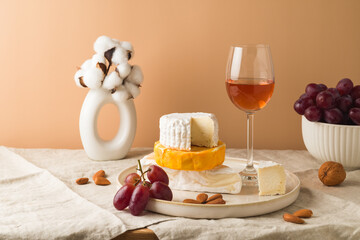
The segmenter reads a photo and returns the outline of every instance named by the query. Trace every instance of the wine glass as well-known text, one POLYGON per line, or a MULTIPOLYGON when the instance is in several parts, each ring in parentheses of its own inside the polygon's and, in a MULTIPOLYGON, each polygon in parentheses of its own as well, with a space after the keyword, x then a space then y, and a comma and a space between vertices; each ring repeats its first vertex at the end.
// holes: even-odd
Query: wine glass
POLYGON ((243 45, 231 46, 227 63, 226 78, 226 88, 229 97, 235 106, 246 113, 247 117, 247 164, 244 170, 240 174, 242 178, 244 186, 257 186, 257 174, 253 164, 253 124, 255 112, 265 107, 273 94, 274 86, 274 75, 272 59, 269 45, 265 44, 255 44, 253 45, 243 45))

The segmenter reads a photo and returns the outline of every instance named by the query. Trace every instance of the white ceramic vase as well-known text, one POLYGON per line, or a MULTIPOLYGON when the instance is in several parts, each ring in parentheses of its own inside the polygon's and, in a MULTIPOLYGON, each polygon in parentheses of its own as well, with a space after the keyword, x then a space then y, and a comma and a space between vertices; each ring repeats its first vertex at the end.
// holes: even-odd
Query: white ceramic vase
POLYGON ((90 159, 102 161, 105 160, 115 160, 124 158, 130 149, 132 145, 135 136, 137 123, 135 106, 132 98, 122 102, 117 102, 113 100, 111 93, 100 88, 101 89, 90 89, 83 103, 80 115, 79 125, 81 138, 84 149, 90 159), (97 129, 97 121, 100 110, 106 103, 112 103, 116 105, 119 111, 120 117, 120 122, 117 134, 111 141, 105 141, 100 138, 97 129))

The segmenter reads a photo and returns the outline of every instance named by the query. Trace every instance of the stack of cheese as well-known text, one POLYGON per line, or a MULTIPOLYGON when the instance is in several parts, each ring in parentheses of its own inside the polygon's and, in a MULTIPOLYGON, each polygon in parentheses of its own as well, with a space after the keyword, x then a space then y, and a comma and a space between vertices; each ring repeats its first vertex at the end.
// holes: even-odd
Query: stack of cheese
POLYGON ((213 169, 215 167, 222 164, 225 158, 225 144, 218 140, 218 123, 216 118, 213 114, 205 113, 175 113, 160 117, 160 141, 155 143, 154 151, 156 162, 161 166, 179 170, 185 170, 200 171, 213 169))
POLYGON ((206 113, 175 113, 166 115, 160 117, 160 141, 156 142, 154 148, 154 153, 149 155, 142 159, 142 164, 153 164, 154 159, 158 165, 164 168, 168 175, 170 180, 170 186, 172 189, 183 190, 200 191, 236 194, 240 192, 242 184, 240 176, 231 168, 222 164, 225 159, 225 144, 219 140, 218 133, 218 123, 214 114, 206 113))
MULTIPOLYGON (((207 113, 175 113, 166 115, 160 117, 160 140, 155 142, 154 153, 144 157, 141 161, 143 166, 154 164, 154 161, 166 171, 170 180, 169 186, 173 189, 180 190, 186 190, 202 192, 228 193, 235 194, 240 193, 242 185, 241 177, 238 172, 223 164, 225 157, 225 144, 219 140, 218 133, 218 123, 216 118, 213 114, 207 113)), ((284 194, 285 190, 286 178, 284 169, 280 164, 269 161, 260 161, 255 166, 257 170, 259 183, 259 195, 269 195, 284 194)))

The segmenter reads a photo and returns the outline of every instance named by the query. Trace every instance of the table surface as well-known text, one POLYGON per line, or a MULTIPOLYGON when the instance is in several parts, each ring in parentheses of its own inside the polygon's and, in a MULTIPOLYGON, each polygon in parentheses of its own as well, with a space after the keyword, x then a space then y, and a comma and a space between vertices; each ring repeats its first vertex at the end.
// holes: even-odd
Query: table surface
POLYGON ((157 240, 158 238, 153 231, 147 228, 142 228, 144 229, 132 230, 128 231, 122 234, 115 238, 113 239, 116 240, 153 240, 157 240))
MULTIPOLYGON (((348 171, 346 180, 338 187, 326 187, 318 180, 317 173, 320 164, 305 150, 255 150, 254 155, 255 160, 270 160, 279 162, 288 170, 295 173, 301 181, 301 190, 297 201, 283 210, 257 217, 222 219, 217 220, 177 218, 148 212, 139 217, 134 217, 127 211, 117 211, 112 205, 112 199, 117 189, 116 178, 120 171, 136 163, 138 159, 151 152, 152 148, 132 148, 125 160, 115 161, 90 161, 83 150, 47 149, 25 149, 7 148, 12 152, 23 158, 29 163, 48 172, 56 179, 65 184, 68 189, 77 194, 77 201, 86 200, 104 215, 104 219, 109 216, 110 222, 114 222, 114 215, 120 222, 104 230, 105 239, 216 239, 222 237, 234 238, 275 239, 281 238, 296 239, 318 238, 339 239, 360 239, 360 224, 356 224, 360 218, 360 170, 348 171), (315 216, 307 220, 305 225, 298 225, 284 222, 281 215, 286 212, 293 212, 302 208, 309 208, 313 210, 315 216), (103 188, 91 183, 82 186, 75 184, 75 179, 86 176, 91 178, 92 174, 103 168, 112 184, 103 188)), ((247 155, 245 149, 227 149, 226 156, 243 158, 247 155)), ((85 239, 92 239, 86 235, 78 235, 85 239)), ((0 210, 0 226, 3 217, 0 210)), ((3 235, 1 226, 0 229, 0 239, 3 235)), ((8 236, 14 236, 15 232, 10 232, 8 236)), ((0 154, 0 162, 4 161, 0 154)), ((75 236, 80 232, 74 232, 75 236)))

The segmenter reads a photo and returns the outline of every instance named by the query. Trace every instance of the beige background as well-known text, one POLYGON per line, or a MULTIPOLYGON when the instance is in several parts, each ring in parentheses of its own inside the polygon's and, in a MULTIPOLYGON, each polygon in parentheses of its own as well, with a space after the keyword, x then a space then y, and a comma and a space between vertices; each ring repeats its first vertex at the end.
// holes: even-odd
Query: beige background
MULTIPOLYGON (((93 54, 92 44, 99 35, 108 35, 115 38, 132 42, 136 52, 132 62, 142 66, 145 77, 141 95, 135 100, 138 119, 137 132, 133 147, 150 146, 159 138, 158 121, 163 114, 174 112, 213 112, 218 118, 220 126, 220 137, 230 147, 245 147, 246 118, 244 113, 234 107, 227 96, 224 84, 225 68, 229 46, 238 43, 269 43, 272 50, 276 79, 275 92, 267 107, 255 115, 255 148, 270 149, 304 149, 301 135, 300 118, 293 110, 293 103, 303 92, 307 83, 315 82, 334 87, 337 81, 344 77, 350 77, 356 84, 360 84, 360 0, 337 1, 333 0, 274 0, 220 0, 216 1, 196 0, 171 1, 167 0, 100 1, 88 0, 78 1, 66 0, 60 1, 20 0, 10 1, 0 0, 0 67, 1 73, 0 102, 0 145, 19 147, 82 148, 78 127, 79 112, 87 91, 76 87, 73 78, 77 66, 93 54)), ((107 106, 101 111, 99 131, 105 139, 109 139, 115 134, 119 119, 113 106, 107 106)))

